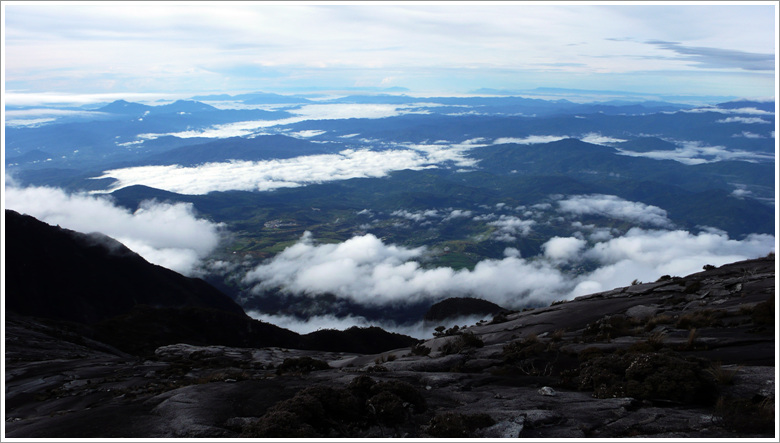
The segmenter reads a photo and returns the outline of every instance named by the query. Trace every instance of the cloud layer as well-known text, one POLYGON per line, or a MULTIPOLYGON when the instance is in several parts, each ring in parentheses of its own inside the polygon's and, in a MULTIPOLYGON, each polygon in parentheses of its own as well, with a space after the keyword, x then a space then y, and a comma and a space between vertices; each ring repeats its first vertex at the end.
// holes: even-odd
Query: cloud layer
POLYGON ((201 261, 216 248, 220 240, 221 226, 206 220, 197 218, 191 204, 181 203, 170 204, 151 201, 146 201, 134 212, 115 206, 109 198, 79 194, 69 194, 58 188, 36 187, 20 188, 6 185, 6 207, 32 216, 50 224, 84 233, 99 232, 114 238, 149 261, 187 275, 198 275, 201 261))
MULTIPOLYGON (((242 137, 260 133, 264 129, 314 120, 336 120, 356 118, 375 119, 393 117, 408 114, 422 114, 428 112, 423 108, 438 105, 434 104, 378 104, 309 104, 284 110, 296 116, 277 120, 258 120, 237 122, 215 125, 206 128, 167 133, 149 133, 139 134, 138 137, 145 140, 155 139, 164 136, 174 136, 180 138, 219 138, 242 137)), ((325 133, 317 131, 301 131, 299 135, 305 138, 325 133)))
POLYGON ((652 282, 662 275, 686 275, 699 271, 704 264, 720 265, 740 260, 762 256, 774 250, 775 241, 772 235, 751 235, 742 240, 729 239, 725 233, 713 230, 695 234, 681 230, 649 230, 633 228, 623 236, 590 242, 574 237, 554 237, 543 245, 544 255, 530 258, 520 258, 517 249, 507 248, 504 259, 484 259, 473 268, 457 270, 447 267, 425 268, 428 251, 423 248, 412 249, 386 244, 371 234, 355 237, 340 244, 317 244, 310 233, 305 234, 298 243, 247 273, 244 282, 253 286, 256 292, 278 287, 287 292, 312 296, 330 294, 365 305, 378 306, 390 304, 399 305, 425 300, 434 300, 457 296, 477 296, 510 308, 552 301, 629 285, 635 279, 652 282), (564 262, 575 264, 587 261, 598 263, 597 269, 582 275, 568 274, 557 267, 564 262))
POLYGON ((752 152, 740 150, 732 150, 722 146, 708 146, 701 142, 695 141, 681 141, 677 143, 679 147, 673 150, 667 150, 638 152, 618 149, 619 154, 634 157, 643 157, 658 160, 672 160, 689 165, 694 165, 729 160, 735 161, 762 162, 774 161, 774 155, 770 153, 752 152))
POLYGON ((668 219, 666 211, 658 207, 638 202, 628 201, 613 195, 577 195, 568 197, 557 202, 558 208, 561 212, 577 215, 596 215, 659 227, 672 227, 672 222, 668 219))
POLYGON ((382 177, 393 171, 406 169, 419 170, 432 167, 428 158, 415 151, 409 150, 391 150, 378 152, 365 150, 346 150, 336 154, 317 155, 264 161, 237 161, 209 163, 193 167, 183 167, 178 165, 133 167, 106 171, 100 178, 110 177, 119 180, 111 188, 112 190, 139 184, 182 194, 204 194, 214 191, 243 190, 250 191, 266 191, 281 188, 302 186, 308 184, 355 178, 382 177))
POLYGON ((559 290, 564 283, 561 274, 545 263, 530 263, 511 255, 501 260, 483 260, 472 270, 456 270, 446 267, 426 269, 420 264, 425 258, 425 248, 410 249, 384 243, 372 234, 358 236, 339 244, 316 244, 308 232, 298 243, 247 273, 245 283, 256 284, 256 291, 279 287, 293 293, 311 295, 332 294, 367 305, 404 304, 424 299, 441 298, 449 296, 490 293, 492 297, 506 303, 512 298, 522 295, 534 298, 542 297, 545 292, 559 290))

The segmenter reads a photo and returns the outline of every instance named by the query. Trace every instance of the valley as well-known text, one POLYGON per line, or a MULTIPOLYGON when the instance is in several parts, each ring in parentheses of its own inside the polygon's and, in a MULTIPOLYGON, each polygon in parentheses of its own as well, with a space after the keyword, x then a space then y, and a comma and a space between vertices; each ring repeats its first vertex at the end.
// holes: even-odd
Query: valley
POLYGON ((451 295, 482 298, 513 308, 533 307, 600 289, 694 271, 704 264, 765 255, 774 247, 774 102, 738 101, 703 106, 661 102, 581 103, 509 97, 414 97, 403 95, 356 95, 328 99, 259 93, 236 96, 202 96, 161 105, 116 101, 50 122, 12 125, 7 132, 6 169, 12 180, 9 208, 65 223, 73 217, 68 198, 56 210, 31 206, 23 193, 52 188, 91 201, 104 199, 125 217, 152 217, 152 209, 185 211, 187 222, 208 226, 210 247, 169 246, 158 236, 140 246, 167 263, 184 262, 178 270, 205 278, 255 314, 291 316, 301 321, 323 315, 387 327, 409 326, 426 306, 451 295), (667 263, 654 243, 681 242, 677 265, 667 263), (382 286, 381 279, 397 282, 392 288, 382 286))

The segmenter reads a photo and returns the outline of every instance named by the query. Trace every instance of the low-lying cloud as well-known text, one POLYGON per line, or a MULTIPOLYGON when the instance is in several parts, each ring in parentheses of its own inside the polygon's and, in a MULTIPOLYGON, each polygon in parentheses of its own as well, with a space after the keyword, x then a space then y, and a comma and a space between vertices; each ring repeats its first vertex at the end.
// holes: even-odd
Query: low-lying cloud
POLYGON ((529 262, 514 256, 508 256, 500 260, 484 260, 478 263, 473 270, 444 267, 426 269, 420 264, 426 260, 426 248, 411 249, 384 243, 372 234, 358 236, 339 244, 316 244, 308 232, 298 243, 247 273, 244 282, 254 284, 257 291, 275 288, 297 294, 312 295, 333 294, 365 305, 405 304, 426 299, 434 299, 460 295, 489 294, 494 299, 506 304, 518 297, 541 299, 551 291, 561 290, 565 282, 560 272, 543 262, 529 262))
POLYGON ((507 248, 503 259, 483 259, 471 270, 445 267, 425 268, 429 252, 426 248, 408 248, 387 244, 370 234, 358 236, 339 244, 317 244, 310 233, 305 234, 299 242, 247 273, 243 281, 258 291, 279 288, 284 292, 315 297, 325 293, 368 306, 403 305, 424 300, 431 301, 458 296, 473 296, 483 298, 508 308, 548 303, 552 301, 629 285, 633 280, 654 281, 663 275, 684 276, 701 270, 704 263, 717 266, 741 260, 763 256, 774 250, 775 241, 772 235, 752 234, 741 240, 730 239, 726 233, 716 230, 704 230, 696 234, 681 230, 658 230, 634 228, 622 236, 589 243, 579 238, 554 237, 543 245, 543 255, 522 259, 517 249, 507 248), (566 273, 558 266, 564 263, 573 264, 586 261, 599 265, 594 271, 579 275, 566 273))
POLYGON ((191 204, 181 203, 174 204, 146 201, 134 212, 115 206, 109 198, 79 193, 67 193, 59 188, 39 187, 22 188, 6 184, 6 208, 29 215, 50 224, 85 233, 99 232, 114 238, 152 263, 171 269, 186 275, 199 274, 201 261, 219 245, 222 226, 197 217, 191 204))
POLYGON ((518 144, 525 145, 549 143, 569 138, 574 138, 590 144, 608 145, 625 142, 626 140, 591 132, 577 136, 547 135, 530 135, 522 138, 514 137, 501 137, 494 140, 492 144, 518 144))
POLYGON ((281 188, 297 187, 317 183, 355 178, 382 177, 393 171, 408 169, 417 170, 435 167, 428 158, 413 150, 390 150, 386 151, 352 150, 345 150, 335 154, 316 155, 263 161, 236 161, 209 163, 192 167, 185 167, 177 165, 133 167, 106 171, 100 178, 114 178, 118 180, 110 189, 114 190, 133 185, 144 185, 173 192, 185 194, 204 194, 214 191, 243 190, 248 191, 266 191, 281 188))
POLYGON ((522 138, 512 137, 504 137, 495 139, 493 143, 496 144, 522 144, 526 145, 531 144, 538 144, 554 142, 568 138, 567 136, 545 135, 531 135, 522 138))
POLYGON ((409 114, 420 114, 429 113, 423 108, 437 105, 433 104, 312 104, 284 110, 295 116, 276 120, 258 120, 237 122, 171 133, 154 133, 138 134, 141 139, 154 139, 164 136, 172 136, 180 138, 223 138, 248 136, 271 127, 288 125, 313 120, 332 120, 358 118, 375 119, 391 117, 409 114))
POLYGON ((6 110, 5 115, 5 125, 10 127, 35 126, 42 124, 54 122, 61 118, 67 117, 70 118, 86 118, 84 119, 99 117, 106 115, 105 113, 94 111, 77 110, 46 108, 34 108, 30 109, 13 110, 15 109, 6 110))
POLYGON ((595 260, 603 265, 596 270, 580 278, 577 286, 572 292, 572 296, 581 295, 627 285, 627 280, 636 278, 641 281, 653 281, 662 275, 683 276, 699 271, 705 263, 717 266, 742 260, 763 256, 774 250, 775 239, 773 235, 759 234, 752 234, 741 240, 730 239, 723 231, 707 230, 695 234, 682 230, 647 230, 639 228, 632 228, 623 236, 596 244, 583 253, 583 258, 595 260))
POLYGON ((536 222, 533 220, 524 220, 515 216, 501 215, 498 219, 487 223, 489 226, 493 226, 497 228, 497 230, 493 232, 492 236, 495 240, 508 242, 512 242, 516 241, 518 236, 527 236, 531 231, 536 222))
POLYGON ((659 227, 671 227, 672 223, 667 216, 667 212, 659 207, 638 202, 628 201, 613 195, 606 195, 597 194, 593 195, 576 195, 557 201, 559 211, 576 215, 597 215, 615 219, 619 219, 635 223, 646 224, 659 227))
POLYGON ((774 156, 769 153, 754 152, 739 150, 732 150, 722 146, 709 146, 697 141, 682 141, 677 143, 679 147, 673 150, 667 150, 640 152, 618 149, 618 154, 635 157, 643 157, 658 160, 673 160, 683 164, 692 165, 702 164, 728 160, 733 161, 760 162, 774 161, 774 156))
POLYGON ((728 117, 724 119, 718 120, 717 119, 716 123, 731 123, 752 124, 770 124, 771 122, 763 119, 759 117, 741 117, 737 116, 735 117, 728 117))

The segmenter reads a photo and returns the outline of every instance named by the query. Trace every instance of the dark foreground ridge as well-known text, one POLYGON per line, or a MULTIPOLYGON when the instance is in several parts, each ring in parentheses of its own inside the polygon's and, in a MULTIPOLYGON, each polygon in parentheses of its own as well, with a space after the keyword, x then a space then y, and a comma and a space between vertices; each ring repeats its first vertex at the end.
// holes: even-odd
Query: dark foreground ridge
POLYGON ((357 329, 346 331, 319 331, 304 335, 250 318, 237 303, 201 279, 189 278, 170 270, 150 263, 115 240, 101 234, 84 234, 49 225, 29 216, 6 210, 6 287, 5 306, 8 312, 42 319, 60 329, 111 345, 121 351, 135 355, 152 355, 159 346, 182 342, 197 345, 220 345, 240 347, 263 347, 267 346, 357 352, 378 352, 416 343, 415 339, 374 328, 357 329))
MULTIPOLYGON (((7 273, 6 358, 5 437, 23 438, 311 437, 564 438, 648 437, 653 438, 766 438, 775 436, 775 255, 726 265, 683 277, 666 276, 653 283, 642 283, 522 312, 500 312, 491 320, 464 328, 451 328, 424 342, 408 342, 378 351, 365 348, 392 335, 378 329, 323 332, 314 339, 249 319, 241 312, 220 308, 223 299, 184 293, 186 298, 160 306, 136 304, 119 314, 89 321, 10 309, 26 281, 48 275, 45 263, 26 268, 17 258, 49 254, 41 242, 26 256, 11 243, 21 222, 77 239, 83 237, 7 212, 7 273), (333 348, 339 340, 357 350, 333 348), (140 346, 145 339, 155 347, 140 346)), ((62 283, 46 301, 75 292, 62 283)), ((70 262, 87 266, 77 254, 70 262)), ((78 246, 71 252, 87 256, 78 246)), ((151 272, 140 264, 136 270, 151 272)))

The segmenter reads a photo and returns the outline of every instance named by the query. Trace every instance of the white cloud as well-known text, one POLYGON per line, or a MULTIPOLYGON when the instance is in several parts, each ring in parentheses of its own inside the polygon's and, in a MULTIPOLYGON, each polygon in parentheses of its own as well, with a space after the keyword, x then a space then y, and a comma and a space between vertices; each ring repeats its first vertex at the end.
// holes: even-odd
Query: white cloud
POLYGON ((638 202, 633 202, 625 200, 613 195, 605 195, 595 194, 593 195, 574 195, 557 202, 559 211, 579 215, 597 215, 639 223, 648 224, 660 227, 669 227, 673 224, 667 217, 666 211, 658 207, 638 202))
POLYGON ((63 117, 78 118, 92 118, 107 115, 101 112, 65 109, 45 108, 16 110, 12 109, 5 111, 5 125, 10 127, 19 126, 34 126, 54 122, 63 117))
POLYGON ((771 122, 758 117, 728 117, 728 118, 717 120, 716 123, 733 123, 754 124, 770 124, 771 122))
POLYGON ((634 227, 623 236, 588 245, 580 238, 553 238, 544 245, 544 255, 524 260, 516 248, 506 248, 503 259, 485 259, 476 264, 473 270, 444 267, 427 269, 420 264, 426 261, 427 250, 423 248, 412 249, 386 244, 372 235, 357 236, 343 243, 317 245, 309 232, 296 244, 247 273, 243 281, 261 291, 275 287, 294 294, 313 296, 327 293, 365 305, 376 306, 411 303, 426 300, 432 301, 455 296, 476 296, 509 308, 517 308, 533 303, 548 303, 552 301, 629 285, 632 280, 654 281, 663 275, 683 276, 700 271, 704 264, 719 265, 762 256, 774 250, 774 237, 770 235, 750 235, 741 241, 729 239, 725 232, 704 230, 697 234, 679 230, 645 230, 634 227), (562 261, 579 259, 595 261, 599 268, 584 275, 566 274, 557 267, 562 261))
POLYGON ((617 143, 621 143, 627 141, 624 139, 620 139, 608 136, 601 135, 600 133, 588 133, 580 137, 580 140, 587 143, 602 145, 609 144, 617 143))
POLYGON ((405 210, 397 210, 391 213, 391 217, 392 216, 405 218, 417 222, 421 222, 429 218, 438 218, 442 216, 435 210, 417 211, 413 212, 405 210))
MULTIPOLYGON (((169 133, 153 133, 139 134, 138 137, 145 139, 154 139, 164 136, 174 136, 180 138, 192 138, 196 137, 213 138, 241 137, 255 134, 261 130, 273 127, 293 124, 311 120, 332 120, 358 118, 375 119, 391 117, 408 114, 419 114, 428 112, 419 108, 425 105, 366 104, 310 104, 287 110, 286 111, 296 116, 274 120, 264 120, 246 121, 215 125, 205 128, 189 129, 191 130, 169 133)), ((311 131, 299 131, 300 137, 311 137, 325 132, 311 131)))
POLYGON ((499 228, 491 236, 498 241, 513 242, 517 240, 516 236, 526 236, 531 232, 532 228, 537 222, 533 220, 524 220, 517 217, 505 215, 501 215, 498 220, 492 221, 486 224, 499 228))
POLYGON ((584 240, 572 237, 553 237, 541 246, 545 257, 554 261, 567 261, 576 258, 587 244, 584 240))
POLYGON ((5 126, 12 127, 33 127, 40 126, 44 124, 55 122, 58 119, 51 117, 43 117, 39 118, 20 118, 10 120, 6 119, 5 126))
POLYGON ((598 243, 584 253, 585 257, 599 262, 602 266, 595 271, 578 279, 579 283, 572 293, 573 296, 625 286, 635 279, 642 281, 653 281, 663 275, 683 276, 700 271, 704 263, 716 266, 765 255, 774 250, 775 241, 774 236, 763 234, 752 234, 740 241, 731 239, 723 232, 703 231, 695 235, 686 231, 645 230, 638 228, 631 228, 624 236, 598 243))
POLYGON ((290 133, 290 135, 291 135, 298 138, 309 138, 321 135, 327 132, 328 131, 320 130, 301 130, 303 131, 299 131, 290 133))
POLYGON ((459 218, 467 218, 472 216, 473 212, 469 210, 467 210, 454 209, 445 217, 445 221, 452 219, 459 218))
POLYGON ((516 137, 501 137, 494 140, 492 144, 520 144, 525 145, 549 143, 569 138, 576 138, 587 143, 603 145, 615 143, 625 142, 626 140, 603 135, 599 133, 595 133, 591 132, 578 136, 542 135, 528 135, 530 136, 520 138, 516 137))
POLYGON ((205 194, 209 192, 233 190, 264 191, 288 187, 298 187, 308 184, 353 178, 382 177, 392 171, 407 169, 419 170, 433 167, 429 159, 412 150, 389 150, 380 152, 364 150, 346 150, 336 154, 318 155, 263 161, 238 161, 209 163, 193 167, 183 167, 178 165, 133 167, 106 171, 100 178, 110 177, 119 180, 111 188, 112 190, 139 184, 183 194, 205 194))
POLYGON ((499 304, 517 304, 524 298, 542 299, 551 291, 560 291, 565 282, 560 272, 545 263, 531 263, 511 255, 501 260, 484 260, 478 263, 473 270, 463 269, 456 271, 448 267, 426 269, 419 265, 425 254, 424 248, 411 249, 385 244, 371 234, 355 237, 341 244, 315 244, 308 233, 296 244, 248 273, 245 278, 246 283, 256 283, 259 290, 280 287, 292 293, 314 295, 329 293, 367 305, 402 304, 427 299, 438 299, 450 296, 484 294, 499 304))
POLYGON ((745 185, 737 184, 735 190, 730 194, 736 198, 743 199, 747 196, 753 195, 752 191, 748 190, 746 186, 745 185))
POLYGON ((699 113, 712 112, 724 114, 731 114, 754 115, 774 115, 773 112, 761 110, 756 108, 749 107, 745 108, 729 108, 708 107, 698 108, 678 111, 674 112, 695 113, 699 113))
POLYGON ((471 168, 477 165, 478 161, 472 158, 467 157, 466 153, 475 148, 486 146, 486 144, 481 143, 484 139, 479 138, 467 140, 459 143, 442 143, 440 140, 432 144, 417 144, 407 143, 397 145, 400 147, 416 150, 422 152, 432 162, 440 164, 451 162, 462 168, 471 168))
POLYGON ((759 139, 766 138, 765 136, 747 131, 743 131, 739 134, 735 134, 731 136, 737 138, 742 137, 752 139, 759 139))
POLYGON ((727 160, 756 162, 763 161, 774 161, 774 156, 770 154, 758 152, 751 152, 739 150, 731 150, 723 146, 706 146, 702 142, 694 141, 681 141, 677 142, 679 147, 673 150, 638 152, 618 149, 619 154, 634 157, 644 157, 659 160, 673 160, 685 164, 692 165, 717 162, 727 160))
POLYGON ((47 223, 84 233, 99 232, 114 238, 149 261, 187 275, 198 274, 201 260, 216 248, 220 240, 221 225, 197 218, 191 204, 183 203, 172 204, 146 201, 134 212, 115 206, 109 198, 79 194, 69 194, 57 188, 37 187, 20 188, 6 185, 6 208, 33 216, 47 223))
POLYGON ((530 135, 524 138, 506 137, 498 138, 494 140, 493 144, 537 144, 548 143, 558 141, 569 137, 565 136, 545 135, 530 135))

